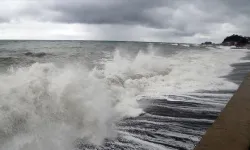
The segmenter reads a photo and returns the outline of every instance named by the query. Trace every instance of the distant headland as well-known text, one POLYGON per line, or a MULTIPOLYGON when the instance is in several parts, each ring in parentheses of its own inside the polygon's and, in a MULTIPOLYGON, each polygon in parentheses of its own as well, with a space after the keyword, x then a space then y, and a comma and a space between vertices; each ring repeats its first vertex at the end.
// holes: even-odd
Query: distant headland
POLYGON ((234 34, 234 35, 229 36, 224 39, 222 43, 222 45, 229 46, 243 47, 250 44, 250 37, 246 37, 239 35, 234 34))
MULTIPOLYGON (((226 37, 220 45, 227 46, 243 47, 250 47, 250 37, 243 36, 235 34, 232 35, 227 37, 226 37)), ((215 43, 209 42, 205 42, 200 45, 212 45, 215 43)))

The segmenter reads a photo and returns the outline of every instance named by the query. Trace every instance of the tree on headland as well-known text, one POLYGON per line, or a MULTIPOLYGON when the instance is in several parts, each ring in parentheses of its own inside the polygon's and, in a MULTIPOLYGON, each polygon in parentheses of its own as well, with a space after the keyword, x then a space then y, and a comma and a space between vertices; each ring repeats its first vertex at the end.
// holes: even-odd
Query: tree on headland
POLYGON ((250 44, 250 37, 246 37, 239 35, 234 34, 232 35, 227 37, 223 40, 222 45, 231 46, 235 46, 239 47, 246 46, 248 44, 250 44))

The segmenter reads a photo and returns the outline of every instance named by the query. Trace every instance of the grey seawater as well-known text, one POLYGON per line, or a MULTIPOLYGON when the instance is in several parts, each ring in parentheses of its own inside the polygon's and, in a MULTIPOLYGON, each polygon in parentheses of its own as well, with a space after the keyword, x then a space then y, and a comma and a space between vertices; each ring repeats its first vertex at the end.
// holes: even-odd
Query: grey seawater
POLYGON ((189 150, 193 149, 207 129, 213 122, 224 107, 250 69, 250 53, 246 50, 233 50, 226 47, 214 46, 206 47, 190 44, 123 42, 81 41, 0 41, 0 149, 18 150, 27 149, 98 149, 140 149, 144 150, 153 149, 172 149, 189 150))

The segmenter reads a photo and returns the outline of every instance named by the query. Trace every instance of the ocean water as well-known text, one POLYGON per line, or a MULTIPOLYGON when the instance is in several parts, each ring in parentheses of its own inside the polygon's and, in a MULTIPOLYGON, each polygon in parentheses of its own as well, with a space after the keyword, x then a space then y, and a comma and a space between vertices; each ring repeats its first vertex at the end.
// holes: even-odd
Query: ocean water
POLYGON ((243 49, 230 49, 229 47, 215 46, 206 47, 192 44, 162 43, 118 42, 76 41, 0 41, 0 150, 50 150, 117 149, 156 150, 175 149, 192 150, 206 130, 213 122, 237 89, 244 77, 250 70, 250 61, 249 50, 243 49))

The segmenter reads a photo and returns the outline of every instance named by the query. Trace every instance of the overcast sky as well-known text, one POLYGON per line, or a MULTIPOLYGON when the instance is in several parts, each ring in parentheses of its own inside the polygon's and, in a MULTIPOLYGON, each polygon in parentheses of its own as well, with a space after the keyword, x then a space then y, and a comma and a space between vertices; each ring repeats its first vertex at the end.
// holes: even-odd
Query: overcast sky
POLYGON ((0 39, 33 39, 84 40, 113 40, 146 41, 181 42, 199 43, 204 41, 221 42, 224 37, 234 33, 250 36, 250 0, 0 0, 0 39))

